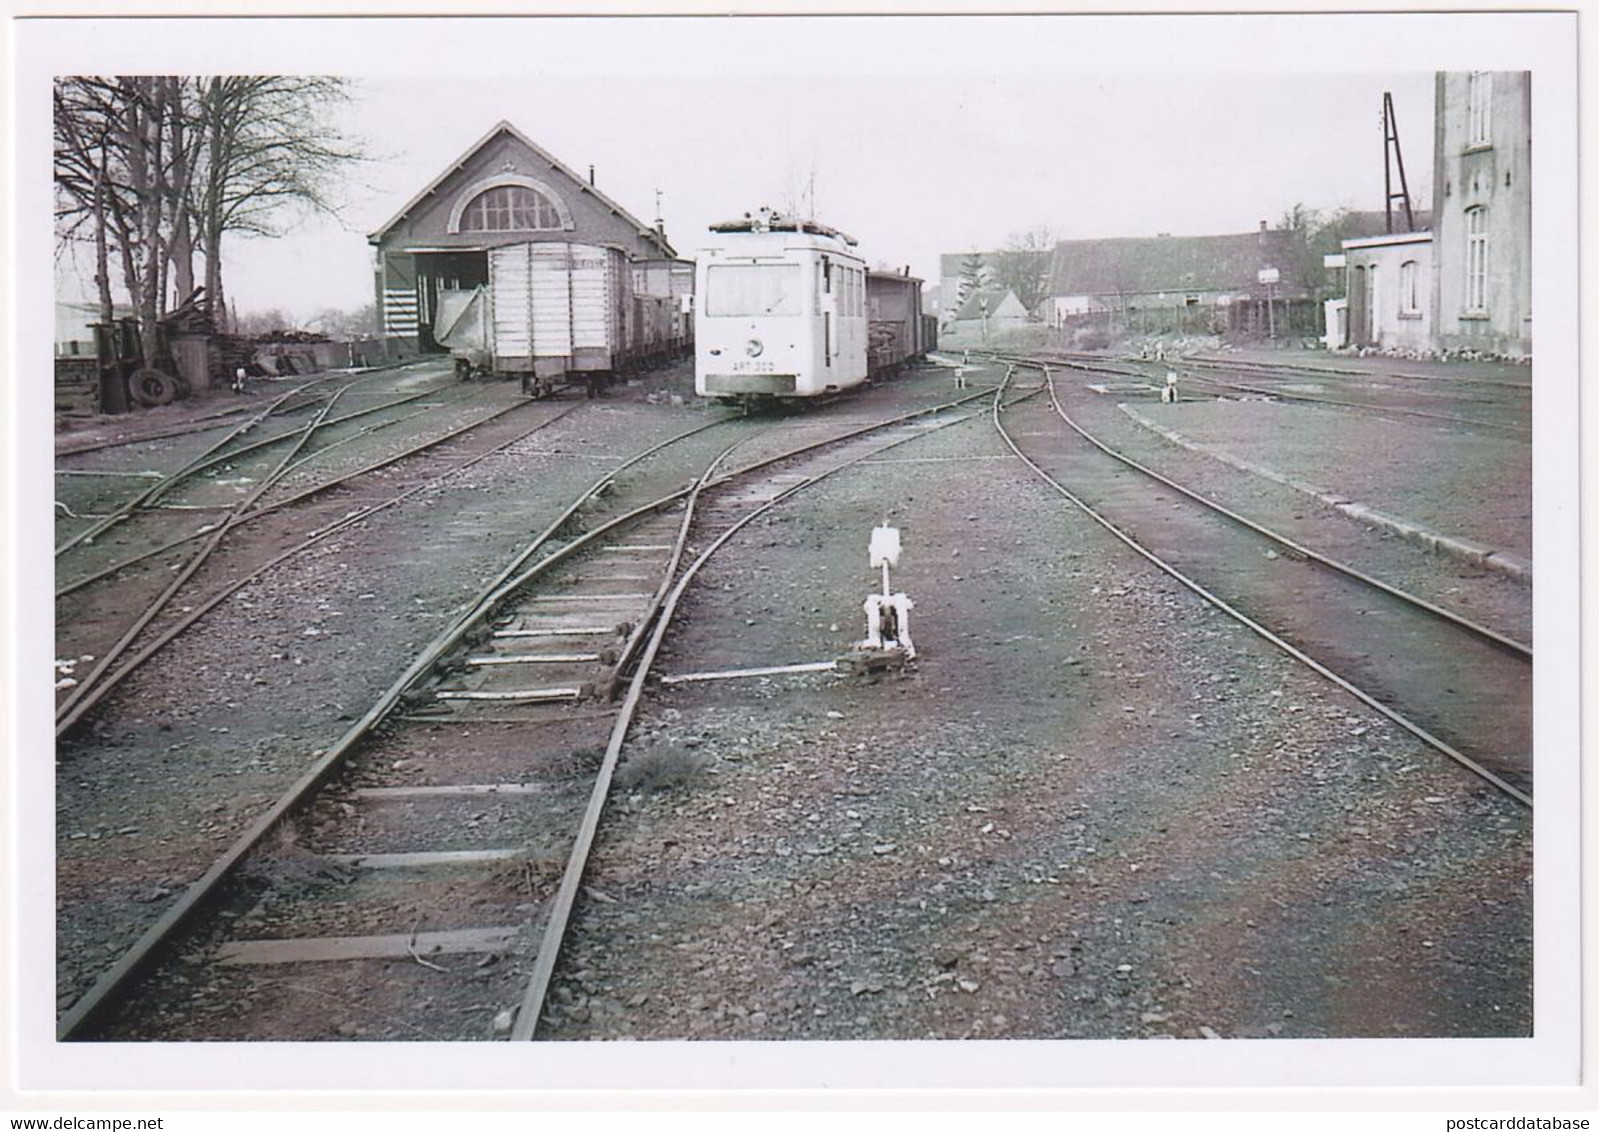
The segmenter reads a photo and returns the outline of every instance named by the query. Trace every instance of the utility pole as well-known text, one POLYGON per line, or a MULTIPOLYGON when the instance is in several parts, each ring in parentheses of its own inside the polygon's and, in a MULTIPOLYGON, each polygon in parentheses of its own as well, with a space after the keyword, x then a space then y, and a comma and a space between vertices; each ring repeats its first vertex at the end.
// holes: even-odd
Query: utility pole
POLYGON ((1386 233, 1394 234, 1394 201, 1401 200, 1404 210, 1407 233, 1415 230, 1411 201, 1409 195, 1391 93, 1386 91, 1383 96, 1382 120, 1385 146, 1385 201, 1386 233), (1393 175, 1397 171, 1400 188, 1398 192, 1393 190, 1393 175))

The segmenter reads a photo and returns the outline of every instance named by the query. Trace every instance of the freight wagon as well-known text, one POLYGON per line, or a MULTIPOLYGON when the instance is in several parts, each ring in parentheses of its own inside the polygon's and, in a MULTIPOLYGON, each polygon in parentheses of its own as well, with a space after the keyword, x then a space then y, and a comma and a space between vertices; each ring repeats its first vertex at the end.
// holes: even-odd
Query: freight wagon
POLYGON ((562 382, 586 382, 592 394, 614 376, 663 361, 682 345, 674 345, 672 276, 676 261, 652 261, 631 265, 622 251, 611 246, 549 241, 532 241, 499 246, 488 251, 487 281, 472 288, 439 290, 432 330, 435 341, 452 352, 459 376, 519 376, 527 393, 546 396, 562 382))
POLYGON ((921 280, 910 276, 908 271, 904 273, 869 272, 867 278, 867 299, 871 348, 869 364, 874 376, 895 374, 905 366, 924 359, 932 344, 927 339, 926 320, 922 313, 921 280))

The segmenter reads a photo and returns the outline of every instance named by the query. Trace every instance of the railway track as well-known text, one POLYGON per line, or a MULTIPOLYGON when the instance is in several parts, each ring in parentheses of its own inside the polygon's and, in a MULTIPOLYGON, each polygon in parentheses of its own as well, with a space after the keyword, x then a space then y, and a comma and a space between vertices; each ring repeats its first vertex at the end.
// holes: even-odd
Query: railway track
MULTIPOLYGON (((239 1037, 534 1037, 542 1002, 632 715, 678 601, 702 564, 739 529, 795 492, 878 452, 916 439, 944 422, 935 415, 991 395, 983 389, 947 403, 868 422, 805 422, 801 430, 829 433, 727 470, 737 450, 772 445, 771 433, 753 432, 709 461, 694 482, 573 536, 568 524, 625 469, 732 418, 713 421, 647 450, 599 478, 505 567, 349 729, 185 891, 60 1020, 62 1038, 91 1036, 177 938, 189 939, 214 960, 176 975, 199 999, 254 1005, 239 1037), (440 1005, 434 1017, 416 1007, 422 999, 440 1005)), ((178 1020, 155 1018, 152 1032, 170 1033, 178 1020)), ((110 1028, 113 1035, 141 1027, 134 1016, 110 1028)))
POLYGON ((1013 452, 1054 489, 1146 559, 1207 601, 1509 796, 1531 806, 1531 647, 1318 553, 1151 470, 1092 435, 1069 416, 1057 396, 1048 366, 1027 362, 1042 373, 1049 405, 1025 410, 1026 425, 1008 429, 996 392, 993 423, 1013 452))
MULTIPOLYGON (((56 446, 55 457, 57 462, 97 452, 203 433, 230 426, 231 419, 251 411, 252 405, 242 404, 199 416, 191 417, 180 424, 143 431, 136 431, 110 439, 70 441, 56 446)), ((290 392, 303 392, 337 380, 342 376, 353 376, 359 379, 373 376, 381 372, 412 368, 429 364, 414 360, 365 368, 357 372, 345 371, 289 381, 294 387, 290 392)))
POLYGON ((1287 362, 1265 362, 1247 359, 1186 356, 1182 360, 1187 364, 1241 373, 1267 375, 1290 374, 1308 378, 1334 380, 1346 379, 1383 384, 1391 382, 1404 382, 1422 386, 1433 384, 1457 389, 1464 387, 1504 390, 1523 396, 1532 396, 1532 383, 1487 378, 1452 375, 1367 370, 1351 367, 1309 365, 1287 362))
MULTIPOLYGON (((57 462, 102 451, 211 432, 234 424, 241 415, 251 412, 252 405, 242 404, 234 407, 191 419, 177 425, 119 436, 111 439, 90 440, 58 445, 55 456, 57 462)), ((303 390, 307 385, 298 386, 303 390)))
MULTIPOLYGON (((92 657, 94 666, 58 688, 57 737, 75 728, 105 697, 181 633, 242 586, 344 527, 394 505, 559 418, 575 406, 545 411, 531 429, 509 418, 533 402, 487 406, 455 427, 433 433, 353 469, 296 482, 289 476, 321 453, 302 454, 320 424, 326 424, 337 401, 331 398, 258 484, 217 521, 70 581, 58 590, 59 651, 75 657, 92 657), (228 537, 240 528, 267 519, 257 538, 242 547, 228 537), (128 574, 139 570, 138 586, 155 593, 141 602, 129 598, 128 574), (382 485, 382 496, 367 501, 351 498, 368 482, 382 485), (454 450, 470 439, 487 442, 462 454, 454 450), (262 548, 287 544, 289 548, 263 559, 262 548), (197 541, 202 544, 186 558, 180 557, 185 545, 197 541), (404 464, 400 482, 386 469, 404 464), (310 500, 325 496, 324 505, 307 510, 310 500)), ((384 403, 377 409, 394 409, 428 393, 384 403)), ((381 425, 365 425, 356 436, 367 435, 381 425)), ((368 415, 364 411, 339 418, 347 421, 368 415)), ((322 453, 355 437, 351 436, 321 449, 322 453)), ((416 414, 410 413, 385 423, 395 424, 416 414)))
MULTIPOLYGON (((318 440, 350 422, 439 395, 438 391, 426 390, 334 416, 326 415, 328 397, 338 400, 368 377, 362 377, 345 383, 331 393, 295 399, 309 388, 304 385, 275 399, 263 409, 169 473, 121 473, 132 478, 150 478, 156 481, 144 490, 112 506, 110 513, 81 516, 90 522, 57 545, 58 572, 70 572, 74 564, 67 554, 74 549, 87 550, 90 544, 106 541, 101 537, 114 530, 120 541, 148 542, 153 536, 128 530, 137 523, 158 526, 163 520, 169 525, 178 520, 177 511, 229 510, 238 498, 223 492, 223 499, 207 498, 204 491, 220 469, 235 469, 242 475, 255 471, 254 461, 271 468, 270 448, 318 440), (321 404, 325 411, 312 427, 292 424, 277 432, 246 440, 247 434, 261 431, 270 418, 283 417, 321 404), (162 501, 180 491, 200 492, 202 497, 189 503, 168 504, 162 501)), ((57 467, 57 476, 117 476, 117 472, 57 467)), ((399 418, 360 430, 357 434, 395 423, 399 418)), ((200 434, 211 428, 198 428, 174 435, 200 434)), ((70 504, 57 503, 66 509, 68 519, 75 517, 70 504)), ((302 462, 319 454, 315 444, 302 462)))
MULTIPOLYGON (((1198 370, 1218 367, 1212 362, 1187 358, 1170 362, 1129 359, 1116 364, 1102 357, 1053 351, 1039 356, 1054 365, 1121 378, 1131 378, 1157 387, 1167 369, 1180 366, 1184 382, 1197 381, 1216 389, 1256 396, 1328 406, 1337 410, 1385 416, 1397 415, 1483 429, 1502 434, 1530 437, 1532 427, 1519 421, 1488 420, 1481 417, 1437 412, 1407 404, 1326 396, 1282 382, 1266 385, 1231 380, 1218 376, 1208 376, 1198 370)), ((1008 355, 994 355, 1003 360, 1029 362, 1030 358, 1008 355)), ((1416 391, 1400 390, 1403 399, 1417 397, 1416 391)), ((1525 415, 1526 406, 1520 405, 1511 410, 1518 416, 1525 415)), ((1424 397, 1438 396, 1424 391, 1424 397)), ((1263 371, 1260 376, 1267 376, 1272 371, 1263 371)), ((1494 402, 1496 409, 1506 407, 1494 402)))

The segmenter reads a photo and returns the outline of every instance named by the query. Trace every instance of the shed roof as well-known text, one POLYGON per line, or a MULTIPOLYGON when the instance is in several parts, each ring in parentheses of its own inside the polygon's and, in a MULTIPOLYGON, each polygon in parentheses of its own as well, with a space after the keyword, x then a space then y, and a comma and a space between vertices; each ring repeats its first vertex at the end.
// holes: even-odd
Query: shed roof
POLYGON ((507 133, 529 149, 533 154, 567 177, 584 192, 588 193, 637 230, 640 236, 657 244, 667 258, 676 258, 676 253, 661 233, 641 222, 619 204, 529 138, 507 120, 501 120, 482 137, 471 145, 454 161, 412 198, 392 217, 368 237, 369 243, 378 244, 422 202, 439 188, 445 180, 458 171, 481 149, 502 133, 507 133))

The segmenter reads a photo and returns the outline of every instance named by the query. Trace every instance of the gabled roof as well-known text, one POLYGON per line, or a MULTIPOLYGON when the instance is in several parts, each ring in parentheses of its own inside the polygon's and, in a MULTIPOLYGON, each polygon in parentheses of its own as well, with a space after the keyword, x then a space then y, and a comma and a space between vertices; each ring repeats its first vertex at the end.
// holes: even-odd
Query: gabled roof
POLYGON ((1288 246, 1288 233, 1269 231, 1214 236, 1129 238, 1063 241, 1057 244, 1051 257, 1050 290, 1054 296, 1216 291, 1252 291, 1257 285, 1257 271, 1264 266, 1287 267, 1294 261, 1288 246))
POLYGON ((986 313, 993 317, 1008 299, 1015 303, 1019 310, 1025 311, 1010 289, 984 288, 973 291, 951 317, 956 320, 975 320, 983 318, 986 313))
POLYGON ((676 258, 676 253, 662 236, 655 229, 645 225, 615 201, 530 139, 507 120, 501 120, 491 130, 465 150, 460 156, 401 208, 393 217, 368 236, 369 243, 377 244, 422 202, 436 191, 445 180, 458 171, 480 150, 502 133, 506 133, 524 145, 537 157, 569 178, 581 192, 589 194, 637 230, 640 236, 657 244, 667 258, 676 258))

